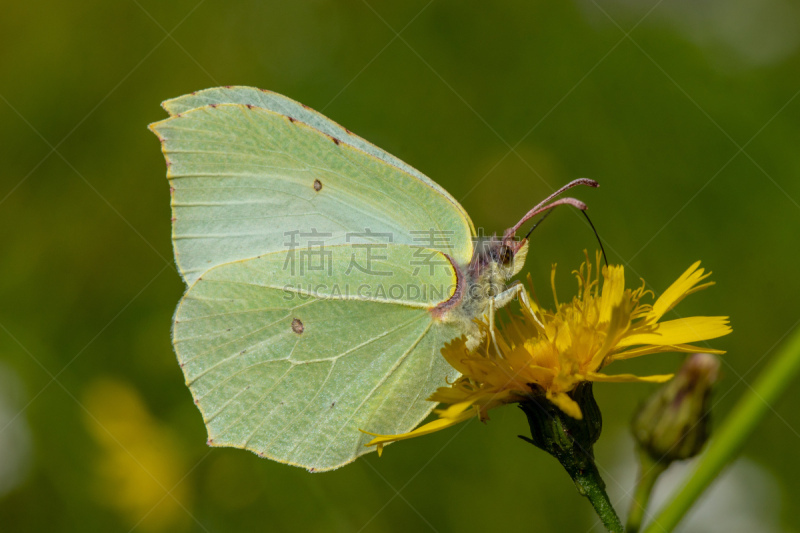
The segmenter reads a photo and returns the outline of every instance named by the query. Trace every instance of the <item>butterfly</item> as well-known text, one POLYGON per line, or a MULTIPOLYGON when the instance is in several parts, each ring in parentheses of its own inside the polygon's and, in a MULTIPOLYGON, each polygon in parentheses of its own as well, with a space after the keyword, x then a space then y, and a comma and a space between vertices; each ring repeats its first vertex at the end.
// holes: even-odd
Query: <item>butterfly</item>
POLYGON ((459 377, 439 353, 446 342, 464 335, 469 349, 476 349, 485 339, 475 319, 494 320, 494 311, 523 293, 519 282, 507 283, 523 267, 529 240, 515 237, 524 222, 561 204, 586 209, 580 200, 555 197, 577 185, 598 186, 586 178, 567 184, 528 212, 500 237, 475 244, 476 229, 462 206, 445 189, 415 169, 306 106, 279 94, 255 88, 230 86, 203 90, 163 102, 169 118, 148 126, 159 138, 166 161, 172 208, 172 238, 176 263, 187 289, 174 314, 172 340, 185 379, 208 430, 208 445, 244 448, 271 459, 317 471, 335 469, 370 451, 363 430, 383 434, 406 433, 424 419, 436 405, 426 399, 438 388, 459 377))

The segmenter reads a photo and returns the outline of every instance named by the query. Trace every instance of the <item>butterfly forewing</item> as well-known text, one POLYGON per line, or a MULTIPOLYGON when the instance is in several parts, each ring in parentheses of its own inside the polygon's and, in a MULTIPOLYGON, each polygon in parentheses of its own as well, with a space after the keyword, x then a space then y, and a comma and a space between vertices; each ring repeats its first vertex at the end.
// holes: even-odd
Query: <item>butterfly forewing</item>
POLYGON ((265 109, 238 104, 221 104, 193 109, 151 126, 162 140, 172 192, 173 236, 176 260, 186 282, 190 284, 205 271, 217 265, 288 248, 292 232, 320 233, 326 244, 343 244, 353 237, 377 243, 379 238, 389 242, 422 245, 443 251, 462 264, 467 264, 472 252, 471 224, 451 198, 423 181, 398 168, 303 123, 265 109), (376 237, 363 236, 369 233, 380 234, 376 237))
POLYGON ((476 232, 464 208, 441 186, 411 166, 307 106, 280 94, 258 88, 241 86, 230 86, 206 89, 166 101, 161 105, 171 115, 179 114, 198 107, 223 104, 237 104, 248 105, 268 110, 304 123, 321 132, 385 162, 405 172, 414 178, 425 183, 438 194, 446 198, 460 214, 467 223, 472 234, 476 232))

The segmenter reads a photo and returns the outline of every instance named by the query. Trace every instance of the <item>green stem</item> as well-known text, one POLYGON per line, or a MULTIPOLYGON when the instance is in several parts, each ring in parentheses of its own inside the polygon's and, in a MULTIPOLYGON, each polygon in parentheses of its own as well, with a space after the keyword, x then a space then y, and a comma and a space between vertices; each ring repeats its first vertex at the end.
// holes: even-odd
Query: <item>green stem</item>
POLYGON ((531 431, 531 438, 519 436, 524 440, 549 453, 559 461, 574 482, 579 493, 588 498, 607 530, 616 533, 623 533, 623 527, 605 491, 605 485, 594 462, 593 445, 599 437, 602 429, 602 416, 593 396, 591 383, 585 381, 569 394, 580 406, 583 418, 579 420, 567 415, 548 400, 544 394, 532 394, 526 401, 520 402, 519 406, 526 414, 531 431))
POLYGON ((658 463, 652 459, 649 454, 639 449, 640 465, 640 471, 632 503, 631 504, 626 526, 626 533, 636 533, 640 530, 653 488, 658 478, 668 468, 668 463, 659 461, 658 463))
POLYGON ((573 479, 580 494, 588 498, 607 530, 614 533, 623 533, 623 527, 621 522, 614 509, 604 488, 605 485, 595 465, 592 462, 591 466, 576 472, 569 472, 573 479))
POLYGON ((754 431, 758 424, 771 411, 771 407, 786 390, 800 372, 800 328, 798 328, 760 375, 753 386, 739 401, 717 431, 691 477, 680 491, 652 522, 645 533, 652 533, 670 531, 677 525, 699 496, 711 483, 728 463, 738 454, 747 439, 754 431))

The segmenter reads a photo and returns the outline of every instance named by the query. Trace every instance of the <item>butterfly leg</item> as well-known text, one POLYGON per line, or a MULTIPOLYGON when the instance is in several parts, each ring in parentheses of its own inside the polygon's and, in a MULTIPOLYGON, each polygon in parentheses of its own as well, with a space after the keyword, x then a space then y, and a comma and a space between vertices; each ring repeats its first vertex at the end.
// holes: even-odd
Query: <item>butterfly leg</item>
MULTIPOLYGON (((489 299, 487 312, 485 316, 489 326, 489 333, 491 341, 497 353, 500 353, 499 346, 497 342, 495 330, 495 315, 497 309, 505 306, 515 298, 519 297, 523 305, 528 308, 537 324, 544 329, 544 326, 537 316, 525 290, 521 282, 515 281, 506 289, 498 294, 494 297, 489 299)), ((482 335, 469 338, 467 344, 467 350, 474 351, 483 339, 482 335)))
POLYGON ((495 296, 489 299, 488 319, 490 336, 497 354, 501 353, 496 339, 495 326, 495 315, 498 308, 503 307, 513 300, 519 294, 525 295, 522 285, 517 281, 506 289, 495 296))
MULTIPOLYGON (((505 290, 499 294, 493 299, 494 307, 496 308, 503 307, 513 300, 514 298, 519 297, 522 303, 531 313, 534 319, 543 330, 544 326, 536 314, 522 283, 519 281, 515 281, 505 290)), ((492 303, 490 303, 490 313, 492 310, 492 303)), ((493 316, 489 323, 493 323, 493 316)))
MULTIPOLYGON (((501 353, 496 339, 495 328, 495 316, 497 304, 497 297, 489 299, 488 319, 489 327, 489 332, 491 340, 497 354, 501 353)), ((502 295, 502 292, 498 297, 502 295)))

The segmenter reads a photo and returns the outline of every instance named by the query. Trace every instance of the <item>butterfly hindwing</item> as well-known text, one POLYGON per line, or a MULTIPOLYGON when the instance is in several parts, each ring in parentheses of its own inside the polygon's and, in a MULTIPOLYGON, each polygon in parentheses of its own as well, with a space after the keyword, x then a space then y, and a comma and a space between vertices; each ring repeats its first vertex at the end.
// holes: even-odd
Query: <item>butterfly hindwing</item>
POLYGON ((380 268, 397 270, 390 280, 351 269, 347 275, 343 259, 356 252, 349 246, 333 247, 331 272, 283 270, 284 251, 219 266, 205 273, 187 292, 176 311, 173 340, 189 387, 204 417, 211 444, 245 448, 279 461, 319 470, 336 468, 371 450, 363 445, 371 438, 358 430, 389 434, 408 432, 430 413, 435 404, 426 400, 434 390, 458 376, 439 354, 444 342, 460 334, 455 328, 433 321, 428 308, 452 295, 453 272, 443 267, 434 272, 409 268, 416 249, 396 244, 383 250, 380 268), (434 292, 408 297, 395 290, 396 299, 386 295, 407 282, 416 287, 450 287, 443 294, 434 292), (360 299, 348 299, 356 289, 362 291, 360 299), (312 289, 324 281, 326 286, 319 292, 312 289))

